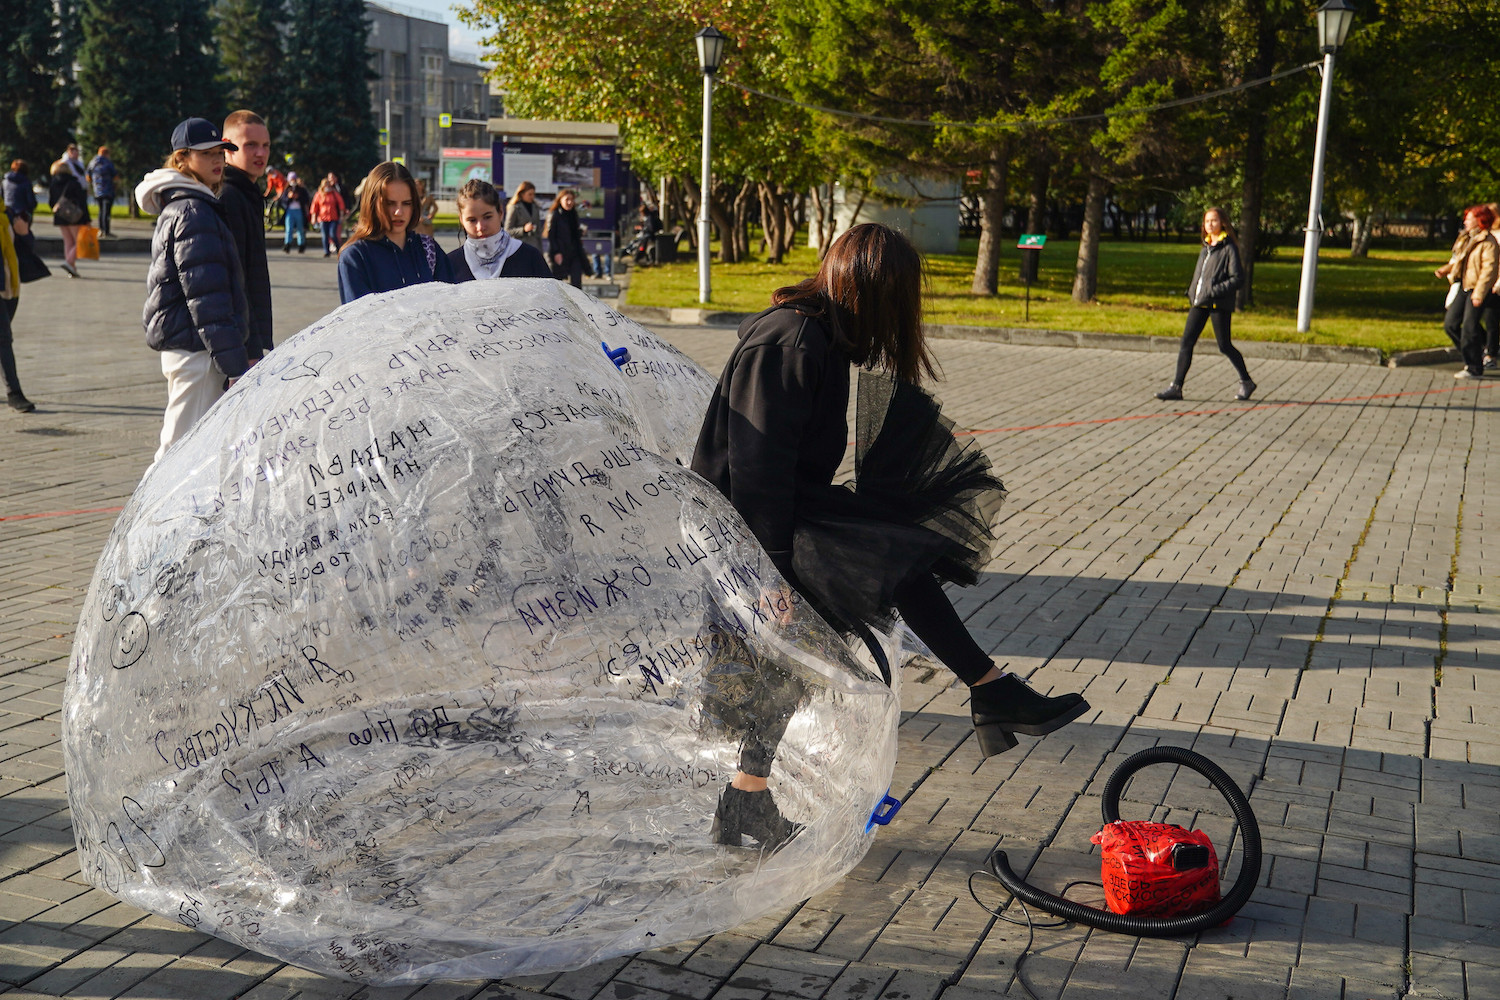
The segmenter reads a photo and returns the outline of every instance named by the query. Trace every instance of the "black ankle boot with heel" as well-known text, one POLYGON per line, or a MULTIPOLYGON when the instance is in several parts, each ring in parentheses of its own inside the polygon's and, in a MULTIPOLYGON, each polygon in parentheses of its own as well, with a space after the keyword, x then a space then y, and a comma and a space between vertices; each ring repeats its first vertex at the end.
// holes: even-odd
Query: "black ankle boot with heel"
POLYGON ((726 787, 719 800, 711 834, 718 844, 737 847, 742 846, 743 836, 748 835, 760 844, 763 850, 776 850, 803 830, 803 825, 789 821, 780 814, 769 789, 755 792, 744 791, 731 785, 726 787))
POLYGON ((1002 753, 1017 745, 1014 732, 1032 736, 1043 736, 1078 718, 1090 709, 1089 704, 1080 694, 1072 693, 1051 697, 1040 695, 1011 673, 996 680, 970 687, 971 716, 982 754, 987 757, 1002 753))

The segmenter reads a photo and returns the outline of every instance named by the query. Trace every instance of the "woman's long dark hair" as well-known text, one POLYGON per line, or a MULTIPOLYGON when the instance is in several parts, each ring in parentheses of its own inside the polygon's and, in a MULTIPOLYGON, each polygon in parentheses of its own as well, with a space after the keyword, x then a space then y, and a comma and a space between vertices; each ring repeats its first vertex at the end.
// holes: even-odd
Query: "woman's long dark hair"
POLYGON ((846 342, 855 363, 872 370, 877 369, 914 384, 938 377, 935 360, 925 341, 922 325, 922 293, 926 280, 925 261, 904 235, 876 222, 853 226, 831 245, 816 276, 776 291, 771 299, 774 305, 791 305, 808 314, 828 317, 835 334, 846 342))

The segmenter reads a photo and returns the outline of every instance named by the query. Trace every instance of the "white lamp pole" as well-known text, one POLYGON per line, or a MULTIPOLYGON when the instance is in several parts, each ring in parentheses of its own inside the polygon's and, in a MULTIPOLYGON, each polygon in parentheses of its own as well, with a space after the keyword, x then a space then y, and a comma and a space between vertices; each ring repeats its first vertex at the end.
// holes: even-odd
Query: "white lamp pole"
POLYGON ((1336 52, 1345 41, 1355 11, 1349 0, 1328 0, 1317 11, 1320 46, 1324 56, 1321 91, 1317 124, 1308 220, 1305 232, 1304 256, 1298 303, 1297 332, 1309 332, 1316 280, 1317 258, 1322 229, 1320 219, 1325 167, 1329 106, 1331 102, 1333 73, 1336 52))
POLYGON ((711 290, 709 241, 710 237, 711 145, 713 77, 720 64, 725 36, 710 24, 695 36, 703 82, 702 162, 698 227, 699 301, 705 304, 710 301, 711 290))

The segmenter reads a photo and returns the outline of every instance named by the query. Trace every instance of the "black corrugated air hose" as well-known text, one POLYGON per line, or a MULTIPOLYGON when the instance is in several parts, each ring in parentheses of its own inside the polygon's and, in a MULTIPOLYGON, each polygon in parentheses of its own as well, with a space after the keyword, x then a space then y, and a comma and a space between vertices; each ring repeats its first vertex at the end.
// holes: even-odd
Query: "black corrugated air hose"
POLYGON ((1105 824, 1118 821, 1119 798, 1127 781, 1140 769, 1156 763, 1172 763, 1190 768, 1206 777, 1228 802, 1238 823, 1244 853, 1240 873, 1227 894, 1211 909, 1188 916, 1164 918, 1118 914, 1072 901, 1029 885, 1011 869, 1005 851, 997 849, 990 857, 990 871, 1016 898, 1066 919, 1111 931, 1143 937, 1170 937, 1195 933, 1228 920, 1244 905, 1257 885, 1262 864, 1262 847, 1258 822, 1244 793, 1223 769, 1204 756, 1182 747, 1162 746, 1144 749, 1125 760, 1110 776, 1103 791, 1102 812, 1105 824))

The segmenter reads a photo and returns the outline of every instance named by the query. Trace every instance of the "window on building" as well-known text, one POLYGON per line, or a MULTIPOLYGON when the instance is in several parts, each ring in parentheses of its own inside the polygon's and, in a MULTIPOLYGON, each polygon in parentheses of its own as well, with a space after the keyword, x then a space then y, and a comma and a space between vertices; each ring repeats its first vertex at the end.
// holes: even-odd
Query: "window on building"
POLYGON ((437 151, 441 146, 439 122, 437 118, 424 118, 425 134, 424 148, 429 151, 437 151))
POLYGON ((391 92, 390 96, 393 101, 404 101, 407 92, 406 85, 408 76, 407 57, 405 53, 391 53, 391 92))

